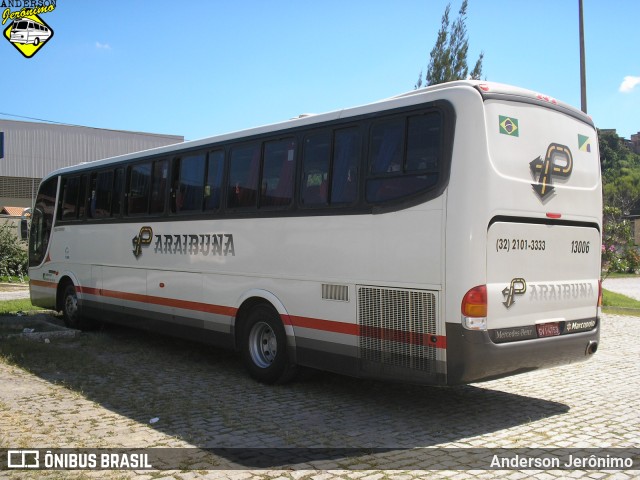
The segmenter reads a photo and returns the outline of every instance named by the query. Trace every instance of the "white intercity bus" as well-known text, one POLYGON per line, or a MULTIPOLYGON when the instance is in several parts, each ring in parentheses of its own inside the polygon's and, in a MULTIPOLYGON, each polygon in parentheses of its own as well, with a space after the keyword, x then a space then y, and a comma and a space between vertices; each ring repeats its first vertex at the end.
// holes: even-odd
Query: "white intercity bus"
POLYGON ((461 81, 429 87, 371 104, 93 162, 58 170, 43 179, 33 209, 29 250, 31 298, 34 304, 62 311, 68 326, 81 327, 88 321, 118 322, 239 350, 250 375, 263 383, 278 383, 291 378, 299 365, 355 376, 426 384, 449 385, 481 381, 587 359, 597 350, 600 322, 601 185, 597 137, 592 120, 581 112, 548 96, 501 84, 461 81))

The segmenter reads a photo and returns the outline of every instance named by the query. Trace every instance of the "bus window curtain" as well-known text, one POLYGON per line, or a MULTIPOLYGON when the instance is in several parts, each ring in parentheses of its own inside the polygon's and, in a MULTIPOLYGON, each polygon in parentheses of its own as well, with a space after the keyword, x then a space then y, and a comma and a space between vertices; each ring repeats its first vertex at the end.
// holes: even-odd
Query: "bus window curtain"
POLYGON ((358 142, 359 137, 357 131, 336 132, 335 143, 335 149, 331 196, 331 203, 349 203, 355 200, 357 193, 357 186, 358 142))
POLYGON ((402 170, 401 151, 401 144, 403 129, 402 124, 393 124, 391 125, 385 125, 384 135, 372 164, 372 173, 384 173, 402 170))

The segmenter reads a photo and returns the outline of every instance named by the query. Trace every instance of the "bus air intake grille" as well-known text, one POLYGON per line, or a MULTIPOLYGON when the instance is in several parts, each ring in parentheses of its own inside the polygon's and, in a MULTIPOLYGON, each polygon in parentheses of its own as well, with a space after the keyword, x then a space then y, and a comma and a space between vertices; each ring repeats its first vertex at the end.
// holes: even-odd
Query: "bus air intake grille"
POLYGON ((322 284, 322 298, 328 300, 344 301, 347 302, 349 301, 348 286, 329 284, 322 284))
POLYGON ((366 287, 358 287, 358 301, 359 345, 361 359, 380 364, 413 369, 434 373, 436 368, 436 348, 429 345, 429 337, 436 334, 436 296, 433 292, 397 289, 366 287))

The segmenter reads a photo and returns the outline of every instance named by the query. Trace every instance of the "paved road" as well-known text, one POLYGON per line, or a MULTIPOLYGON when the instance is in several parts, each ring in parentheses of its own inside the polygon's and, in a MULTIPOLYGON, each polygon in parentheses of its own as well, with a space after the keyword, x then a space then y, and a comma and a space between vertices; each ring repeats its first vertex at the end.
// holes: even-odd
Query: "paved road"
POLYGON ((29 298, 28 284, 14 284, 0 283, 0 301, 18 299, 29 298))
MULTIPOLYGON (((464 479, 479 478, 597 478, 626 479, 639 477, 640 458, 635 461, 635 471, 553 470, 457 470, 472 454, 490 449, 579 449, 572 452, 594 452, 587 449, 640 449, 640 365, 639 318, 609 315, 603 318, 601 347, 591 361, 475 385, 443 389, 355 380, 322 372, 287 386, 267 387, 249 380, 235 355, 188 343, 117 328, 86 334, 77 339, 35 345, 10 365, 0 359, 0 448, 27 447, 141 448, 152 447, 211 448, 196 471, 191 461, 188 469, 167 471, 88 472, 89 477, 136 478, 226 478, 232 480, 249 478, 384 479, 408 480, 419 477, 464 479), (439 465, 451 465, 452 470, 421 471, 428 459, 422 447, 435 448, 439 465), (266 459, 267 470, 254 470, 256 457, 266 459), (203 471, 215 464, 224 470, 203 471), (49 352, 63 351, 63 358, 49 352), (319 457, 308 457, 309 452, 319 453, 319 457)), ((32 472, 13 472, 11 478, 32 478, 32 472)), ((46 478, 60 478, 61 472, 39 472, 46 478)), ((533 455, 534 450, 524 450, 522 455, 533 455)), ((175 450, 200 454, 201 450, 175 450)))
POLYGON ((609 278, 603 281, 603 288, 622 294, 640 301, 640 276, 635 278, 609 278))

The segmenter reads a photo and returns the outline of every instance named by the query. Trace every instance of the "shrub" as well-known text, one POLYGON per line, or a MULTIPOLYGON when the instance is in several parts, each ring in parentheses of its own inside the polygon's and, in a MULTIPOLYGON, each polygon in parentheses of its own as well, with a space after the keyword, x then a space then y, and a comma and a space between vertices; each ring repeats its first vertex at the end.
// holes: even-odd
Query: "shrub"
POLYGON ((14 231, 14 229, 6 220, 5 223, 0 225, 0 277, 9 277, 9 282, 13 278, 17 277, 20 281, 24 281, 24 278, 27 273, 28 258, 26 242, 19 241, 14 231))
POLYGON ((631 225, 629 220, 622 218, 622 213, 620 209, 613 207, 605 206, 604 211, 604 231, 602 249, 602 262, 603 278, 605 278, 611 273, 637 273, 640 269, 640 254, 638 250, 634 245, 633 239, 631 233, 631 225))

